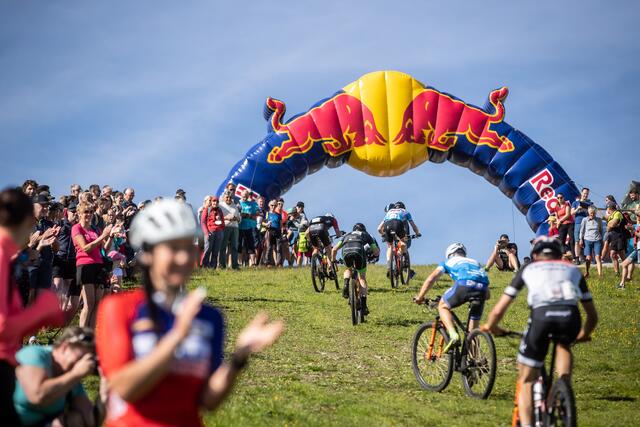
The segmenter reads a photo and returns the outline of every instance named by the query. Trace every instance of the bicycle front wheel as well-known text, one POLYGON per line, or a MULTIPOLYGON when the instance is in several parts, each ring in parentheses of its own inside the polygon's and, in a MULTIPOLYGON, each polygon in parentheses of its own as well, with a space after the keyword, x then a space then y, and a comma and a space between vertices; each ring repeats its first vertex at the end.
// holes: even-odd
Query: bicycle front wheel
POLYGON ((466 368, 462 373, 463 384, 467 395, 479 399, 485 399, 490 395, 495 381, 496 373, 496 353, 494 341, 490 334, 476 329, 471 332, 467 337, 466 350, 466 368))
POLYGON ((562 426, 575 427, 577 424, 577 416, 575 404, 575 400, 571 385, 567 378, 563 376, 557 379, 552 387, 547 400, 547 415, 545 425, 551 427, 562 426))
POLYGON ((311 271, 312 283, 314 288, 316 292, 324 292, 324 285, 325 279, 321 272, 321 259, 317 254, 312 256, 311 263, 311 271))
POLYGON ((412 348, 412 368, 415 376, 418 382, 423 389, 431 391, 439 392, 445 389, 450 382, 453 372, 453 356, 451 352, 443 353, 442 349, 449 340, 448 334, 443 326, 438 323, 434 328, 434 322, 428 322, 421 325, 416 332, 414 336, 412 348))

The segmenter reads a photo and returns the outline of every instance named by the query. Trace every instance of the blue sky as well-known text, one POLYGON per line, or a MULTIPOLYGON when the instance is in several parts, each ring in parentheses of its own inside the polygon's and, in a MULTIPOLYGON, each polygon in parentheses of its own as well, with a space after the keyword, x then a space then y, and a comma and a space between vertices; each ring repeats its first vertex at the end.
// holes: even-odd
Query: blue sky
MULTIPOLYGON (((548 150, 578 184, 591 187, 598 202, 608 193, 621 197, 631 179, 639 179, 637 129, 639 113, 640 38, 639 3, 587 1, 553 2, 377 2, 195 2, 144 1, 128 2, 36 2, 8 0, 0 3, 0 132, 2 185, 18 184, 28 177, 51 185, 54 195, 66 193, 71 182, 109 184, 116 188, 135 187, 138 200, 171 194, 181 186, 194 206, 216 188, 242 154, 266 134, 261 108, 267 95, 286 101, 289 118, 364 74, 373 70, 396 69, 471 103, 482 105, 491 90, 504 84, 510 88, 505 120, 548 150)), ((425 164, 397 178, 373 178, 346 166, 310 176, 284 196, 288 204, 304 199, 311 215, 333 210, 345 228, 358 220, 375 228, 387 202, 404 199, 425 236, 413 245, 414 262, 438 262, 448 242, 465 241, 472 256, 485 260, 498 234, 507 232, 525 249, 532 234, 524 218, 497 188, 466 170, 451 164, 425 164)))

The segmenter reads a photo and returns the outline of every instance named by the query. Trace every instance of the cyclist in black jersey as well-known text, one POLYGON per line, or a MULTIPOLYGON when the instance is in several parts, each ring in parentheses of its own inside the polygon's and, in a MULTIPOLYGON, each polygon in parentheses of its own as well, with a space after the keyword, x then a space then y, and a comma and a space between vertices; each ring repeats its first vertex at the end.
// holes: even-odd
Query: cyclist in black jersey
POLYGON ((327 213, 324 215, 312 218, 309 224, 309 234, 310 242, 313 248, 313 254, 317 254, 321 244, 324 246, 327 255, 331 254, 332 248, 332 242, 328 229, 333 228, 337 236, 340 237, 342 233, 340 232, 337 220, 332 213, 327 213))
POLYGON ((561 260, 563 254, 562 246, 558 240, 543 235, 533 242, 532 257, 534 261, 520 270, 489 315, 487 323, 481 329, 497 333, 504 332, 498 325, 508 308, 522 288, 526 286, 528 290, 528 301, 531 311, 526 330, 521 342, 517 359, 518 363, 520 391, 518 401, 521 425, 526 427, 531 425, 532 413, 532 385, 539 376, 551 339, 557 343, 555 370, 560 378, 563 374, 570 381, 572 363, 571 344, 590 340, 590 336, 597 323, 597 313, 585 280, 580 270, 570 263, 561 260), (586 313, 586 322, 581 326, 581 318, 578 306, 578 299, 586 313))

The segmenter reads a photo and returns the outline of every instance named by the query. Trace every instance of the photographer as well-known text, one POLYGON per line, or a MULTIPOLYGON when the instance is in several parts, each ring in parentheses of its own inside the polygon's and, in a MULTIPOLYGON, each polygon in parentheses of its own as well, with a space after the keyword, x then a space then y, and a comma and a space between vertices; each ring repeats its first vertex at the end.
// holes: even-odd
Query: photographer
POLYGON ((96 425, 93 414, 93 406, 86 394, 81 383, 83 378, 94 372, 96 368, 94 334, 89 328, 70 327, 65 330, 52 347, 35 345, 25 347, 16 353, 17 361, 15 391, 13 398, 14 408, 24 426, 43 425, 50 422, 52 426, 62 426, 73 425, 92 426, 96 425))
POLYGON ((517 245, 509 241, 508 235, 502 234, 496 244, 487 262, 485 269, 488 271, 492 267, 494 263, 499 271, 517 271, 520 267, 520 263, 518 259, 517 245))

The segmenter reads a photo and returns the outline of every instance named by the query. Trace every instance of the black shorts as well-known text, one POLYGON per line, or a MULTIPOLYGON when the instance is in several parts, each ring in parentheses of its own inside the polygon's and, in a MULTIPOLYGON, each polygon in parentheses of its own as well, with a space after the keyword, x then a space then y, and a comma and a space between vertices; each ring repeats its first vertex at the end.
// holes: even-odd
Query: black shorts
POLYGON ((28 267, 29 285, 30 289, 50 289, 52 282, 52 269, 53 269, 52 265, 44 262, 37 267, 28 267))
POLYGON ((239 229, 239 239, 238 252, 242 252, 244 250, 249 254, 255 253, 256 243, 254 229, 250 228, 251 229, 239 229))
POLYGON ((609 230, 608 236, 609 246, 610 250, 619 251, 625 251, 627 247, 627 240, 619 231, 609 230))
POLYGON ((87 284, 100 285, 102 284, 102 274, 103 264, 86 264, 77 266, 76 281, 78 285, 82 286, 87 284))
POLYGON ((479 283, 475 286, 471 286, 457 282, 443 294, 442 298, 445 304, 451 309, 462 305, 468 302, 472 299, 480 299, 480 301, 474 301, 470 309, 470 318, 473 320, 479 320, 482 316, 487 293, 487 288, 479 283))
POLYGON ((53 277, 59 277, 65 280, 70 280, 76 278, 76 265, 73 259, 69 261, 58 258, 54 258, 53 265, 53 277))
POLYGON ((366 269, 367 264, 366 259, 364 248, 360 245, 355 245, 351 246, 345 246, 342 251, 342 256, 346 266, 350 268, 354 268, 358 271, 361 272, 366 269))
POLYGON ((570 305, 556 305, 554 306, 544 306, 533 309, 528 320, 527 328, 521 342, 517 359, 518 362, 534 368, 539 368, 543 366, 544 362, 551 340, 555 341, 562 344, 569 345, 574 342, 581 328, 581 319, 578 307, 570 305))
POLYGON ((399 239, 403 239, 407 235, 405 226, 404 222, 396 219, 388 221, 384 223, 384 233, 385 241, 390 243, 394 241, 393 234, 395 234, 399 239))
POLYGON ((310 242, 313 247, 318 248, 322 245, 322 246, 327 247, 331 245, 331 241, 328 230, 327 230, 322 227, 314 228, 313 226, 309 228, 309 238, 310 242))

